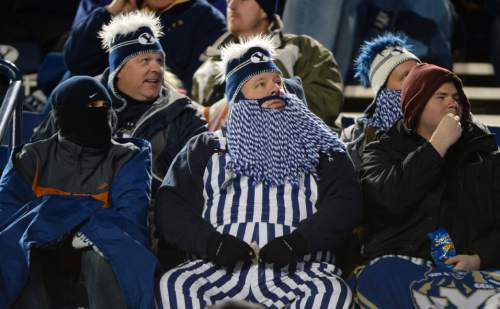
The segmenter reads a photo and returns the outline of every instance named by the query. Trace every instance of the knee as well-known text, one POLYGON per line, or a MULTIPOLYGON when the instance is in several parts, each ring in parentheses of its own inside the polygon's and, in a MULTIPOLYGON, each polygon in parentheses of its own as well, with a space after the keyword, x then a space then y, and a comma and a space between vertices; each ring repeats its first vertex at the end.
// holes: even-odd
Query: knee
POLYGON ((106 258, 92 250, 87 250, 82 253, 82 271, 94 273, 96 276, 107 275, 113 272, 110 264, 106 258))

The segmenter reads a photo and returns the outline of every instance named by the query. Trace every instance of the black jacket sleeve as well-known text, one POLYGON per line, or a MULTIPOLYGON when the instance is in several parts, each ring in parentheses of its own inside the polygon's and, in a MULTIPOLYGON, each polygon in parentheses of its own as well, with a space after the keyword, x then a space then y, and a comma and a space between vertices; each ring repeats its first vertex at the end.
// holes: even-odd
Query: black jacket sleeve
POLYGON ((430 143, 426 142, 407 154, 392 148, 390 141, 379 140, 368 144, 365 149, 362 159, 361 172, 361 180, 363 191, 364 199, 380 206, 387 212, 393 215, 401 215, 405 213, 410 212, 417 202, 421 200, 429 191, 434 186, 438 183, 442 173, 442 168, 444 161, 439 154, 430 143))
POLYGON ((216 230, 210 223, 204 220, 201 215, 204 203, 203 190, 203 174, 208 161, 213 152, 210 142, 211 134, 205 133, 192 138, 175 158, 160 188, 155 205, 156 211, 156 225, 161 237, 181 250, 200 255, 205 255, 209 236, 216 230))
POLYGON ((497 246, 500 242, 500 154, 495 154, 493 164, 493 178, 491 191, 493 189, 493 221, 494 223, 489 232, 482 234, 480 239, 474 240, 470 250, 480 256, 481 262, 480 269, 484 270, 491 269, 498 269, 500 266, 500 251, 497 246))
POLYGON ((64 57, 67 68, 74 74, 95 76, 103 72, 108 65, 107 53, 102 49, 100 40, 97 36, 103 25, 107 23, 111 20, 111 15, 104 7, 100 7, 93 10, 84 21, 75 27, 71 33, 65 45, 64 52, 64 57))
POLYGON ((318 170, 319 181, 318 182, 318 189, 317 212, 310 217, 301 221, 297 230, 307 241, 310 252, 321 250, 335 250, 338 240, 347 233, 349 233, 360 223, 361 213, 361 189, 352 162, 346 153, 336 153, 329 158, 321 154, 318 170))
POLYGON ((177 117, 175 119, 172 125, 168 126, 168 132, 166 133, 167 141, 165 146, 158 157, 155 163, 160 175, 165 175, 175 157, 192 137, 204 132, 207 131, 206 121, 203 118, 194 107, 184 108, 182 113, 177 117))

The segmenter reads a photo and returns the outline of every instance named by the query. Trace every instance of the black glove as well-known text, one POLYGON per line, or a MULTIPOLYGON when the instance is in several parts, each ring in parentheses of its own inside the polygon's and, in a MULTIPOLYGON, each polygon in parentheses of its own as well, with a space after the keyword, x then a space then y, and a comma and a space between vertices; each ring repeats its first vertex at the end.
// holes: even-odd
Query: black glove
POLYGON ((238 262, 251 260, 255 255, 254 250, 245 242, 231 235, 214 232, 209 238, 207 248, 208 259, 215 264, 224 267, 232 267, 238 262))
POLYGON ((303 256, 308 253, 308 246, 306 240, 298 232, 294 232, 288 235, 275 238, 262 248, 259 253, 259 262, 264 263, 271 263, 280 268, 290 264, 296 261, 303 256))

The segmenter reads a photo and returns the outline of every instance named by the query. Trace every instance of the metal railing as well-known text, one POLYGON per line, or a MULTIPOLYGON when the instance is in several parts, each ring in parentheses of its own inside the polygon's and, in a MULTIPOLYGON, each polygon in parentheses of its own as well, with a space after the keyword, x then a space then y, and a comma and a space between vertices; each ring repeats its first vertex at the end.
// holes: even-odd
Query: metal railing
POLYGON ((22 90, 22 75, 16 66, 12 63, 8 61, 0 59, 0 75, 6 78, 10 83, 0 107, 0 142, 3 142, 5 135, 8 130, 9 124, 11 124, 11 134, 10 144, 12 148, 23 143, 22 120, 22 105, 19 98, 22 90))

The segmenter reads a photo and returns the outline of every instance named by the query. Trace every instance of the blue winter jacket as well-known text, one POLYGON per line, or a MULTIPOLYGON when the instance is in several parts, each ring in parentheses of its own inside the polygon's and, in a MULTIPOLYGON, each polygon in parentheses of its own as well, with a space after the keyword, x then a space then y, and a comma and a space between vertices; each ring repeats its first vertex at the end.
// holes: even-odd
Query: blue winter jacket
POLYGON ((51 246, 72 235, 77 229, 87 236, 100 250, 110 263, 121 287, 129 308, 154 308, 153 288, 155 272, 158 266, 157 258, 147 249, 148 241, 147 230, 143 223, 149 204, 151 177, 151 151, 149 142, 136 139, 128 139, 140 148, 117 172, 111 182, 109 193, 110 208, 102 208, 103 202, 88 197, 80 196, 44 195, 37 198, 32 189, 14 165, 14 157, 22 148, 15 149, 0 179, 0 262, 0 308, 8 308, 17 298, 27 282, 29 274, 30 252, 32 248, 51 246))

